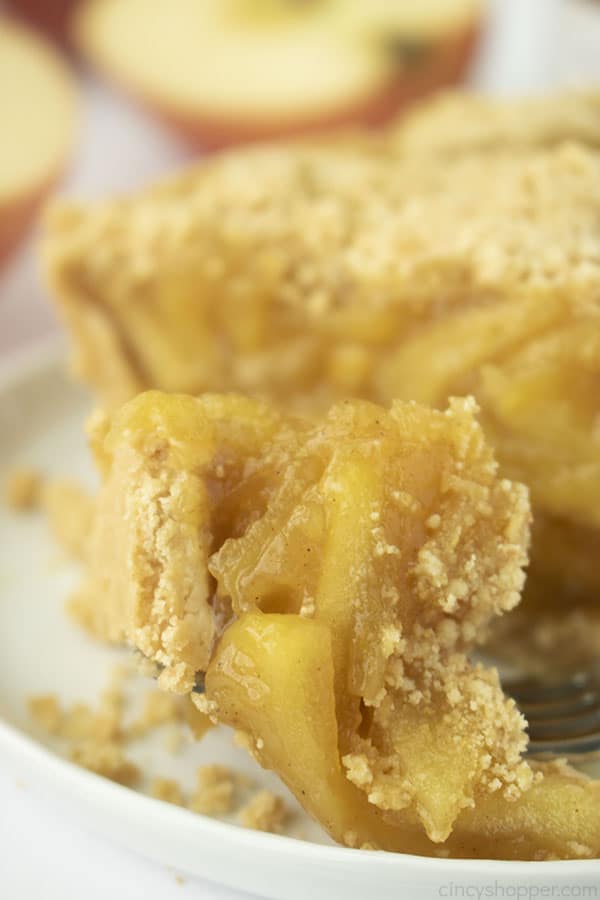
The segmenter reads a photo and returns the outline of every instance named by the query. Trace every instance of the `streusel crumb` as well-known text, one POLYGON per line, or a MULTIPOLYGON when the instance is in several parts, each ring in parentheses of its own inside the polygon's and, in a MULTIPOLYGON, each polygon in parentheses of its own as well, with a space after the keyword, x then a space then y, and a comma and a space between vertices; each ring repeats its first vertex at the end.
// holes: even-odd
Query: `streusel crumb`
POLYGON ((175 780, 167 778, 158 777, 154 779, 151 788, 151 794, 154 798, 179 806, 183 805, 183 796, 181 787, 175 780))
POLYGON ((153 690, 145 692, 141 711, 132 722, 127 721, 127 697, 125 691, 126 681, 136 675, 133 666, 117 665, 112 671, 106 687, 102 692, 96 705, 80 702, 64 706, 53 692, 28 698, 28 707, 31 718, 43 732, 59 741, 68 757, 78 765, 121 784, 146 791, 153 797, 204 815, 217 816, 235 812, 255 783, 251 777, 219 764, 204 765, 198 769, 196 785, 191 794, 186 794, 182 785, 173 778, 157 776, 149 780, 149 773, 138 767, 127 755, 126 748, 129 743, 167 726, 164 746, 172 755, 178 752, 185 737, 186 723, 196 739, 200 739, 211 723, 207 717, 196 709, 189 697, 179 697, 153 690))
POLYGON ((128 759, 120 745, 112 741, 101 742, 94 740, 87 740, 74 745, 70 752, 70 758, 76 764, 108 779, 129 787, 133 787, 140 781, 141 773, 137 766, 128 759))
POLYGON ((94 505, 92 497, 76 482, 68 480, 54 480, 45 484, 41 492, 41 503, 47 517, 50 529, 59 545, 69 556, 78 559, 83 556, 88 535, 91 529, 94 505))
POLYGON ((239 811, 239 822, 247 828, 274 833, 280 833, 289 814, 288 810, 283 801, 280 797, 267 790, 262 790, 257 792, 245 806, 239 811))
POLYGON ((192 811, 208 815, 224 814, 232 811, 234 804, 235 776, 229 768, 217 764, 204 766, 198 769, 197 776, 197 787, 189 802, 189 807, 192 811))
POLYGON ((28 703, 29 712, 32 718, 36 723, 40 727, 47 733, 51 735, 55 735, 59 733, 61 729, 63 720, 63 716, 59 701, 55 694, 46 694, 29 698, 28 703))
POLYGON ((26 511, 38 507, 42 485, 42 476, 38 470, 28 467, 17 467, 10 472, 5 482, 5 499, 8 506, 15 511, 26 511))
POLYGON ((159 690, 155 690, 146 693, 141 714, 128 729, 128 735, 131 739, 140 737, 160 726, 180 722, 183 717, 183 708, 182 699, 174 695, 168 694, 159 690))

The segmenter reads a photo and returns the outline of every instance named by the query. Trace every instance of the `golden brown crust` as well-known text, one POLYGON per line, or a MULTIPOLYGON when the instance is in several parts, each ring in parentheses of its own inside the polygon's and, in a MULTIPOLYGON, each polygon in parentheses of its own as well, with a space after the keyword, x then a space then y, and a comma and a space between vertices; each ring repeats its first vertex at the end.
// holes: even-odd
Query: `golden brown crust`
POLYGON ((119 435, 119 444, 103 425, 96 422, 94 432, 100 464, 109 474, 99 498, 94 527, 88 547, 88 557, 94 577, 93 585, 84 584, 73 602, 81 618, 89 618, 92 630, 113 641, 128 641, 163 668, 160 681, 167 686, 187 693, 194 684, 195 673, 206 666, 213 638, 213 615, 208 605, 209 591, 206 563, 210 536, 206 530, 207 489, 202 478, 202 451, 209 457, 211 450, 207 421, 194 401, 181 399, 168 424, 163 421, 159 407, 141 429, 136 421, 112 425, 119 435), (193 458, 186 459, 178 450, 177 428, 207 433, 193 458), (98 596, 107 598, 98 604, 98 596))

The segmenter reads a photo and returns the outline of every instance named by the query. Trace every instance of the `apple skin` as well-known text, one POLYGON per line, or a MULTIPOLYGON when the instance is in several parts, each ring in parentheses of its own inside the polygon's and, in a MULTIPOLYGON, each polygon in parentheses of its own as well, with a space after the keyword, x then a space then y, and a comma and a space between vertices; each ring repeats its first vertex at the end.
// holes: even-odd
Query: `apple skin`
POLYGON ((246 121, 200 115, 191 117, 160 104, 155 100, 134 89, 105 69, 104 74, 130 97, 137 101, 186 140, 193 150, 219 150, 241 144, 284 138, 292 138, 324 133, 352 126, 376 127, 385 124, 410 105, 428 94, 457 82, 462 78, 471 60, 482 29, 481 22, 477 21, 431 45, 423 64, 401 72, 382 89, 365 100, 310 117, 277 123, 274 119, 246 121))
POLYGON ((70 42, 70 25, 73 11, 81 0, 8 0, 7 7, 18 17, 25 22, 41 30, 48 36, 64 47, 68 46, 70 42))
POLYGON ((33 186, 30 192, 0 202, 0 270, 2 270, 14 255, 32 227, 39 213, 49 196, 62 180, 69 166, 72 148, 68 149, 59 167, 47 177, 43 183, 33 186))
POLYGON ((26 236, 45 200, 59 179, 58 174, 42 187, 38 187, 30 196, 12 199, 9 203, 0 203, 0 270, 7 264, 26 236))
POLYGON ((33 215, 33 211, 28 203, 18 207, 12 204, 8 206, 0 206, 0 269, 6 264, 20 242, 26 231, 33 215))

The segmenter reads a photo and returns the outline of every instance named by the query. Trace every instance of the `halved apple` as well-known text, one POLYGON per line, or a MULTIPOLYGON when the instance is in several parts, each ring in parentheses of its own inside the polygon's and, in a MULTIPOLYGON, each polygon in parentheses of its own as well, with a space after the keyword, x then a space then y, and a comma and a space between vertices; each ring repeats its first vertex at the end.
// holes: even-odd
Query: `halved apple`
POLYGON ((45 194, 59 176, 65 164, 73 141, 75 113, 75 90, 68 69, 49 45, 25 28, 4 20, 0 25, 0 119, 2 126, 0 141, 0 263, 4 260, 25 232, 45 194))
POLYGON ((85 0, 75 19, 75 40, 90 60, 117 82, 191 137, 206 146, 220 146, 241 141, 322 130, 350 123, 376 124, 390 117, 399 106, 435 88, 455 81, 467 66, 481 14, 481 0, 436 0, 366 3, 355 0, 180 0, 175 6, 167 0, 85 0))

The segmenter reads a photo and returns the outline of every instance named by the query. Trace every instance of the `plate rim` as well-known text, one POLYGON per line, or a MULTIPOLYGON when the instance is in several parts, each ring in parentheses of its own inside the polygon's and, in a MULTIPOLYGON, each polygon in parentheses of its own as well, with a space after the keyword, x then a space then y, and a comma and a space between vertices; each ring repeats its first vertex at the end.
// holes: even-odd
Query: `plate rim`
MULTIPOLYGON (((57 366, 61 361, 65 363, 64 370, 67 378, 70 361, 70 349, 64 336, 59 333, 50 333, 27 341, 4 354, 0 354, 0 396, 4 396, 8 392, 13 389, 24 379, 35 376, 39 371, 52 366, 57 366)), ((74 385, 88 391, 87 386, 73 379, 74 385)))
POLYGON ((131 822, 151 821, 174 826, 193 823, 199 839, 204 835, 223 838, 223 843, 239 844, 248 852, 279 849, 296 857, 297 861, 316 862, 315 855, 322 861, 332 864, 358 865, 375 871, 382 865, 388 867, 427 868, 445 875, 449 869, 459 869, 461 874, 493 876, 495 869, 504 874, 548 875, 550 869, 554 873, 598 876, 600 860, 560 860, 542 861, 442 858, 375 850, 359 850, 338 845, 324 845, 287 836, 262 832, 226 822, 164 802, 116 783, 76 765, 46 747, 0 717, 0 749, 7 746, 12 755, 39 768, 45 769, 55 788, 63 786, 71 794, 76 793, 100 801, 100 805, 108 806, 111 798, 131 822))

